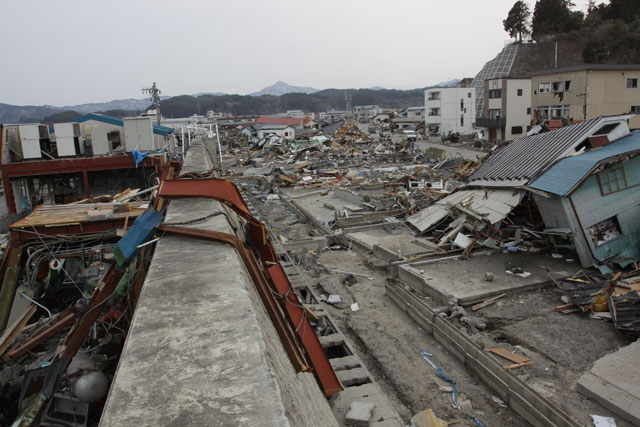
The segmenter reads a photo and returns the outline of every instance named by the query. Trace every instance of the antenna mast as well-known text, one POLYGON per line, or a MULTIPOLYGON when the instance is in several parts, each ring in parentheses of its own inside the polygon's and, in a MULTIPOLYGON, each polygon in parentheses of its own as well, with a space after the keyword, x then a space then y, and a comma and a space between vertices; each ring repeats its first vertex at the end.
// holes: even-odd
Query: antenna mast
POLYGON ((160 125, 160 120, 161 116, 160 111, 160 98, 161 90, 157 88, 156 83, 157 82, 153 82, 152 88, 142 88, 142 92, 150 95, 150 98, 153 102, 154 108, 156 111, 157 124, 160 125))

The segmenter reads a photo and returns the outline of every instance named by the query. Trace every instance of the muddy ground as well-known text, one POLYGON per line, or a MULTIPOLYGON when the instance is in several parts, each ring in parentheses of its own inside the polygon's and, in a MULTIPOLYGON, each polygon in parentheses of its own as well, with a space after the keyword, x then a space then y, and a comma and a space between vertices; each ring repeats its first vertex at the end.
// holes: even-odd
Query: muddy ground
MULTIPOLYGON (((441 418, 457 425, 476 425, 475 418, 487 425, 516 426, 527 425, 525 421, 502 403, 488 387, 422 329, 385 294, 386 272, 372 269, 371 254, 344 248, 313 253, 301 251, 290 254, 308 283, 319 294, 338 294, 343 301, 335 305, 325 304, 327 309, 372 374, 391 400, 395 408, 407 423, 415 413, 430 408, 441 418), (453 406, 450 384, 437 376, 435 370, 421 355, 421 349, 430 352, 434 363, 442 368, 444 374, 456 381, 459 402, 465 402, 461 411, 453 406), (327 269, 336 269, 367 275, 371 278, 332 272, 327 269), (358 302, 359 310, 352 313, 350 304, 358 302)), ((555 312, 555 306, 561 305, 562 292, 553 285, 531 290, 511 292, 494 304, 472 313, 488 323, 485 331, 471 331, 457 321, 452 321, 486 349, 499 347, 514 351, 532 360, 532 365, 519 368, 513 372, 584 425, 591 425, 589 414, 612 416, 610 412, 576 392, 576 380, 599 358, 631 342, 616 331, 610 323, 593 319, 582 313, 563 315, 555 312)), ((260 213, 262 220, 270 224, 275 234, 290 240, 300 240, 315 235, 310 225, 304 223, 279 200, 266 201, 264 193, 256 192, 248 197, 260 213)), ((618 426, 629 425, 617 418, 618 426)))

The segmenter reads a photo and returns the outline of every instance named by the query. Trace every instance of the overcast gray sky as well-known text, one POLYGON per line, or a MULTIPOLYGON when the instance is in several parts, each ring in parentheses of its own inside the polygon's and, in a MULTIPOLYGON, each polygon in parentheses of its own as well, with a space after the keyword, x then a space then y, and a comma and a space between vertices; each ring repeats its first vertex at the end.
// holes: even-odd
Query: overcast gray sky
MULTIPOLYGON (((515 0, 430 0, 322 0, 247 0, 243 1, 193 0, 108 0, 3 0, 0 47, 3 57, 0 73, 0 103, 23 105, 69 105, 125 98, 142 98, 141 88, 156 82, 166 96, 201 92, 250 93, 281 80, 293 85, 327 88, 356 88, 376 86, 403 89, 421 87, 455 78, 472 77, 501 50, 508 38, 501 24, 515 0)), ((584 8, 588 0, 577 0, 578 8, 584 8)), ((535 0, 527 0, 532 10, 535 0)))

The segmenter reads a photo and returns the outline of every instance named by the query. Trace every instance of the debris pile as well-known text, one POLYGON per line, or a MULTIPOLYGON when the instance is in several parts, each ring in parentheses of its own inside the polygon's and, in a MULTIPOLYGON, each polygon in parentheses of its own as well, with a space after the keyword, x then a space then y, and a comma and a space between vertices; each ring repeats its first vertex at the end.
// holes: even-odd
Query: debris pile
POLYGON ((15 419, 26 423, 31 415, 40 414, 42 423, 48 425, 91 425, 97 421, 122 349, 148 264, 151 247, 147 247, 120 270, 115 269, 114 250, 121 237, 146 210, 148 202, 130 200, 150 196, 156 187, 145 190, 129 190, 113 196, 104 196, 64 205, 45 205, 36 207, 32 213, 10 227, 10 238, 0 265, 0 273, 3 278, 0 296, 0 329, 4 331, 0 337, 0 375, 2 379, 0 425, 10 425, 15 419))

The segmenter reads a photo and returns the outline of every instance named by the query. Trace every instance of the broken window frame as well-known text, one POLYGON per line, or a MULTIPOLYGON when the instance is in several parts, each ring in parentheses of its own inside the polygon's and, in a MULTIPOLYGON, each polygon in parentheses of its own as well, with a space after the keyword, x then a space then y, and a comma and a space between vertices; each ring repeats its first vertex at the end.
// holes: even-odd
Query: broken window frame
POLYGON ((613 216, 597 223, 587 228, 586 230, 594 247, 598 247, 608 243, 622 236, 623 236, 622 230, 619 222, 617 216, 613 216), (605 240, 605 233, 610 231, 615 232, 605 240))
POLYGON ((550 88, 551 90, 550 83, 539 83, 538 88, 538 93, 550 93, 550 88))
POLYGON ((536 110, 540 119, 555 119, 570 118, 570 105, 548 105, 546 106, 537 106, 536 110))
POLYGON ((623 165, 617 167, 608 169, 598 174, 598 179, 601 195, 604 196, 622 191, 629 188, 626 177, 627 176, 623 165), (613 187, 612 183, 615 183, 615 190, 613 187))

